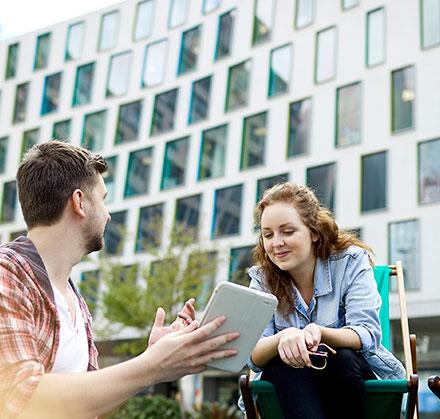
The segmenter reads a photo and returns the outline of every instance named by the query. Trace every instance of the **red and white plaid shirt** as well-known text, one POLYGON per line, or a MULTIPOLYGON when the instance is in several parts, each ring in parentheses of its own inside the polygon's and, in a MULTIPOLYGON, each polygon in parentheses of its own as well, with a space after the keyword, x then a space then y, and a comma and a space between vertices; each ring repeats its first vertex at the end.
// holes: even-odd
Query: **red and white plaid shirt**
MULTIPOLYGON (((20 237, 14 241, 0 247, 0 417, 16 417, 26 405, 43 374, 50 372, 54 364, 60 336, 60 322, 50 281, 42 260, 33 244, 28 238, 20 237)), ((79 298, 81 309, 85 320, 89 351, 89 360, 88 371, 96 370, 98 353, 93 341, 91 326, 91 316, 84 301, 80 296, 75 287, 71 284, 79 298)))

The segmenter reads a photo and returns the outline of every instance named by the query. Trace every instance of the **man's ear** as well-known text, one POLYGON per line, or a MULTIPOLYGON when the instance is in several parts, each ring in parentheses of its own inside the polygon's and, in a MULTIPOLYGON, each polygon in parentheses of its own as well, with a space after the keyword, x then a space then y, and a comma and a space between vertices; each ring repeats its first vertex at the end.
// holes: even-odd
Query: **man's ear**
POLYGON ((83 218, 87 215, 86 214, 84 210, 84 193, 79 189, 75 189, 75 190, 72 194, 70 200, 71 200, 72 208, 75 214, 82 218, 83 218))

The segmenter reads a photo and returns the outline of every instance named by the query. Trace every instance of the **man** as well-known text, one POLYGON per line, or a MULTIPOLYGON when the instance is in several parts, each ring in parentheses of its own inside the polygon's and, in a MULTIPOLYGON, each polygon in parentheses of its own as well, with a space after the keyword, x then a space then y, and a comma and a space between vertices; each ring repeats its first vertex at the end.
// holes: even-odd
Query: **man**
POLYGON ((105 205, 106 189, 102 176, 107 168, 105 159, 79 147, 56 141, 34 146, 27 154, 17 170, 17 183, 20 203, 25 221, 28 227, 28 235, 0 247, 0 417, 45 418, 93 418, 111 411, 127 399, 146 387, 159 382, 175 380, 186 374, 201 372, 209 361, 235 355, 236 351, 217 349, 223 344, 236 338, 236 332, 212 338, 212 334, 225 320, 220 318, 198 329, 191 301, 187 302, 179 318, 170 327, 164 327, 164 309, 158 309, 147 349, 136 358, 101 370, 97 370, 97 352, 92 338, 90 316, 85 303, 69 278, 72 267, 85 255, 103 248, 103 233, 110 216, 105 205))

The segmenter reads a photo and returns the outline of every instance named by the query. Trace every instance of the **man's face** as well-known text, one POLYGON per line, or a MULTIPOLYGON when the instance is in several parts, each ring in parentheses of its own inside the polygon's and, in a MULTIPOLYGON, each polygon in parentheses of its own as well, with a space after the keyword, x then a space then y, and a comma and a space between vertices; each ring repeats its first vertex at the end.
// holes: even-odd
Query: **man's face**
POLYGON ((83 231, 83 235, 85 242, 86 254, 100 250, 104 247, 104 232, 106 225, 111 219, 105 204, 105 199, 107 195, 107 191, 102 176, 98 175, 97 180, 94 186, 92 186, 86 194, 85 206, 87 217, 83 231))

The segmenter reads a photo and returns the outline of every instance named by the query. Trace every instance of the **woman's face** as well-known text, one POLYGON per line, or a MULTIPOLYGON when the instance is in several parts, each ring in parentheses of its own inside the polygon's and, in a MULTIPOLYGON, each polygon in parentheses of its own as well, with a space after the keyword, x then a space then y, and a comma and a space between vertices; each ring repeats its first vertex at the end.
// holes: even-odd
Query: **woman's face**
POLYGON ((292 203, 284 202, 278 202, 266 207, 263 212, 261 218, 261 230, 264 248, 271 261, 282 270, 287 271, 293 275, 311 267, 315 262, 315 257, 313 251, 313 241, 315 241, 309 229, 303 222, 298 212, 292 203))

